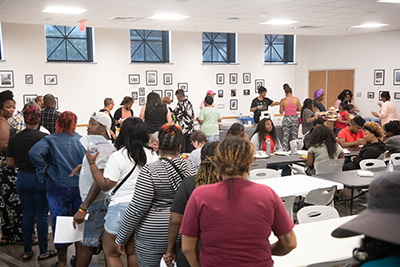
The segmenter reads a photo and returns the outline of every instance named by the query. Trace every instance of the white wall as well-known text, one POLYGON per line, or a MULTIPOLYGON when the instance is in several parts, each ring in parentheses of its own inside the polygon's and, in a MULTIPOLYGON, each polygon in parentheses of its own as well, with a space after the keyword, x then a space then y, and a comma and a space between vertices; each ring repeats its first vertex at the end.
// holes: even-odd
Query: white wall
MULTIPOLYGON (((400 30, 350 36, 318 37, 308 37, 307 44, 308 53, 306 65, 309 70, 330 69, 355 69, 355 79, 354 96, 355 102, 360 109, 363 116, 371 117, 371 110, 379 112, 379 107, 377 104, 379 91, 389 91, 392 99, 398 107, 397 112, 400 119, 400 100, 393 100, 393 92, 400 92, 400 86, 393 85, 393 69, 400 69, 400 51, 399 47, 400 39, 400 30), (374 69, 385 69, 385 81, 383 86, 378 86, 374 85, 374 69), (367 99, 367 92, 375 92, 375 100, 367 99), (357 97, 357 93, 361 93, 361 97, 357 97)), ((328 103, 329 106, 334 103, 328 103)))
MULTIPOLYGON (((225 108, 220 111, 222 116, 250 115, 249 108, 252 99, 257 96, 254 83, 254 79, 265 79, 269 97, 274 100, 279 100, 284 97, 282 87, 283 83, 289 83, 294 90, 294 94, 302 99, 308 95, 307 82, 307 37, 297 37, 297 65, 264 65, 263 60, 264 41, 263 35, 245 34, 238 34, 237 64, 227 65, 210 65, 202 64, 202 50, 201 33, 187 32, 171 32, 171 64, 130 64, 130 53, 129 30, 107 29, 95 29, 95 63, 46 63, 46 52, 44 32, 44 26, 2 23, 4 55, 5 61, 0 61, 0 69, 14 71, 14 81, 15 85, 13 89, 17 103, 17 109, 22 109, 23 94, 36 94, 43 95, 50 92, 59 98, 59 110, 71 110, 77 114, 80 124, 86 124, 91 113, 103 107, 103 99, 111 96, 118 105, 124 96, 131 95, 131 91, 138 91, 138 87, 146 87, 146 94, 155 89, 177 89, 177 82, 188 82, 188 97, 193 104, 198 116, 198 106, 205 96, 207 90, 212 89, 216 92, 224 89, 224 98, 215 97, 216 104, 224 104, 225 108), (152 87, 146 86, 145 75, 146 70, 158 70, 158 86, 152 87), (230 89, 236 89, 239 109, 235 112, 229 109, 230 89), (58 78, 58 85, 50 86, 44 84, 44 74, 56 74, 58 78), (140 74, 140 85, 128 85, 128 77, 131 72, 140 74), (163 73, 173 73, 173 86, 163 86, 163 73), (225 85, 216 85, 216 73, 225 73, 225 85), (244 72, 251 72, 252 84, 243 84, 243 76, 244 72), (229 73, 238 73, 238 84, 229 84, 229 73), (25 74, 34 74, 34 83, 30 85, 25 84, 25 74), (243 89, 250 89, 251 96, 243 96, 243 89)), ((133 107, 135 114, 139 115, 140 107, 137 100, 133 107)), ((272 111, 278 114, 278 107, 273 107, 272 111)), ((177 101, 172 104, 173 108, 177 101)))

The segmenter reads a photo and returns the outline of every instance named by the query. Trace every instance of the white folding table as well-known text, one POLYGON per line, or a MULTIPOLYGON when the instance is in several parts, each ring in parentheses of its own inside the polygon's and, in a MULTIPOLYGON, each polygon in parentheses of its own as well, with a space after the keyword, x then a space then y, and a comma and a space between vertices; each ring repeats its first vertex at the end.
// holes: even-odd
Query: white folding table
MULTIPOLYGON (((352 257, 352 252, 355 247, 359 247, 362 235, 346 238, 335 238, 331 236, 332 231, 341 225, 357 216, 348 216, 346 217, 296 225, 293 229, 296 235, 297 241, 297 248, 292 251, 288 254, 284 256, 273 256, 274 263, 274 267, 298 267, 321 262, 341 260, 352 257)), ((269 239, 271 244, 277 241, 277 239, 272 233, 269 239)))
POLYGON ((337 186, 337 189, 343 189, 343 184, 327 180, 309 176, 305 175, 295 175, 293 176, 286 176, 274 178, 262 179, 258 179, 253 181, 253 182, 266 185, 270 187, 276 192, 279 197, 285 197, 293 195, 297 196, 301 196, 306 197, 307 193, 315 189, 337 186))

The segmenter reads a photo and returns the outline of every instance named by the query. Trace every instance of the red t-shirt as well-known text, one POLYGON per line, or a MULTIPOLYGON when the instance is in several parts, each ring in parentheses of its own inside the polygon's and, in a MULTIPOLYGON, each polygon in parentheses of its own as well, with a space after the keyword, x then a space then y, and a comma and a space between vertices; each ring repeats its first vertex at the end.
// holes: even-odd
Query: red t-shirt
MULTIPOLYGON (((345 139, 345 142, 353 142, 359 140, 360 138, 364 138, 365 134, 363 130, 361 129, 358 134, 352 133, 350 132, 349 127, 348 125, 347 127, 341 130, 338 134, 338 141, 340 137, 345 139)), ((353 146, 355 147, 359 146, 357 145, 353 146)))
POLYGON ((271 148, 271 153, 274 153, 274 142, 271 136, 270 135, 266 135, 268 136, 265 136, 265 140, 262 145, 262 150, 265 151, 266 151, 266 143, 268 139, 270 140, 271 148))
POLYGON ((293 229, 294 225, 285 209, 282 201, 270 187, 252 182, 244 179, 237 178, 227 180, 211 185, 204 185, 195 189, 190 197, 184 213, 181 229, 182 234, 189 237, 199 237, 203 243, 200 253, 200 262, 203 267, 214 266, 267 267, 273 265, 270 244, 268 239, 272 231, 277 236, 285 235, 293 229), (232 190, 230 200, 229 195, 230 181, 232 190))
MULTIPOLYGON (((338 129, 342 129, 346 127, 348 125, 337 121, 336 124, 336 128, 338 129)), ((341 116, 341 120, 345 120, 345 116, 350 114, 348 112, 346 109, 345 111, 341 112, 339 112, 340 116, 341 116)))

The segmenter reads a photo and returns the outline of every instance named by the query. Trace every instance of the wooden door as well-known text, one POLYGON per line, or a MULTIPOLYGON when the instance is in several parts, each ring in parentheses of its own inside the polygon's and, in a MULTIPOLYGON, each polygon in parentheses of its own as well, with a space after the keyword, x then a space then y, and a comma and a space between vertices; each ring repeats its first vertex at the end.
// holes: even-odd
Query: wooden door
MULTIPOLYGON (((328 71, 328 80, 327 84, 328 92, 326 95, 327 103, 326 109, 333 105, 336 101, 338 95, 345 89, 347 89, 354 93, 354 70, 330 70, 332 71, 328 71)), ((354 100, 354 95, 353 98, 354 100)))
MULTIPOLYGON (((325 95, 326 96, 327 82, 327 75, 325 70, 323 71, 310 71, 309 74, 309 98, 313 99, 314 92, 319 89, 321 88, 324 89, 325 95)), ((324 101, 324 106, 326 106, 326 98, 325 96, 324 101)))

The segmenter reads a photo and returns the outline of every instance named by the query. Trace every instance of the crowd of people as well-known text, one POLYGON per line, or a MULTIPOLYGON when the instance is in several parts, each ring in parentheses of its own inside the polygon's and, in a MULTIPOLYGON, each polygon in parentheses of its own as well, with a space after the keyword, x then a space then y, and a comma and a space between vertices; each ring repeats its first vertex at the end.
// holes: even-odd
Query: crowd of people
MULTIPOLYGON (((58 260, 51 266, 67 267, 67 250, 71 243, 54 243, 55 249, 48 249, 48 216, 49 212, 53 234, 56 230, 57 216, 73 216, 73 226, 85 222, 83 240, 75 243, 75 256, 69 260, 73 266, 89 266, 93 255, 103 249, 107 266, 123 266, 122 255, 126 255, 127 266, 158 266, 163 257, 168 267, 173 266, 175 261, 179 266, 234 266, 238 261, 244 266, 273 266, 272 255, 285 255, 295 248, 297 243, 292 221, 286 211, 281 200, 271 188, 248 181, 250 167, 254 160, 255 151, 270 149, 270 153, 290 149, 289 140, 296 139, 300 122, 304 133, 304 147, 308 150, 307 167, 314 170, 322 160, 344 158, 343 148, 363 145, 358 155, 351 158, 344 165, 343 170, 357 169, 362 159, 377 158, 384 152, 398 153, 400 148, 400 122, 392 116, 394 108, 390 103, 390 95, 382 94, 384 101, 379 117, 386 123, 382 126, 375 122, 367 122, 361 117, 353 114, 358 110, 353 101, 351 91, 345 90, 339 95, 337 104, 341 118, 336 121, 336 133, 325 125, 324 117, 318 113, 326 108, 322 104, 324 92, 321 88, 314 93, 314 100, 306 98, 302 106, 299 99, 293 96, 293 89, 287 84, 283 84, 285 96, 279 103, 266 98, 266 88, 259 87, 259 97, 253 100, 251 107, 257 125, 253 134, 248 137, 242 124, 234 123, 221 141, 218 126, 222 116, 214 105, 214 92, 210 89, 200 107, 200 115, 195 118, 192 105, 182 89, 176 91, 177 104, 174 110, 169 105, 170 99, 161 99, 157 93, 149 93, 145 104, 136 118, 132 110, 133 98, 125 97, 113 116, 114 100, 108 97, 104 101, 104 107, 90 116, 86 136, 98 138, 98 148, 84 146, 82 137, 76 132, 77 116, 71 111, 57 112, 55 98, 51 93, 26 104, 21 112, 15 112, 15 102, 12 91, 7 90, 0 93, 0 168, 1 189, 0 202, 2 226, 1 246, 19 242, 23 243, 23 260, 29 261, 33 256, 32 244, 38 243, 40 253, 37 257, 39 261, 58 256, 58 260), (283 121, 283 137, 281 142, 272 119, 263 117, 263 112, 276 105, 280 105, 280 112, 285 114, 283 121), (272 231, 279 240, 271 245, 267 239, 272 231), (199 130, 193 129, 195 120, 201 125, 199 130), (252 221, 252 227, 243 227, 248 221, 252 221), (190 154, 186 159, 182 153, 190 154)), ((269 164, 267 168, 282 169, 282 176, 291 174, 289 163, 269 164)))

